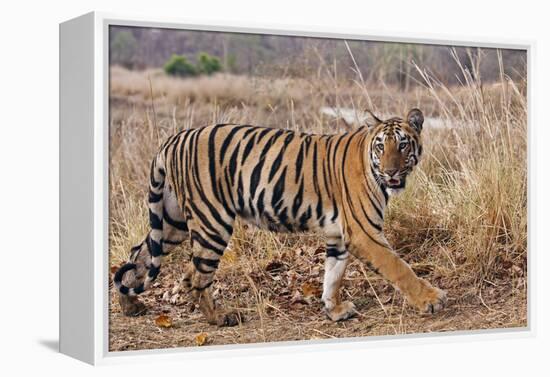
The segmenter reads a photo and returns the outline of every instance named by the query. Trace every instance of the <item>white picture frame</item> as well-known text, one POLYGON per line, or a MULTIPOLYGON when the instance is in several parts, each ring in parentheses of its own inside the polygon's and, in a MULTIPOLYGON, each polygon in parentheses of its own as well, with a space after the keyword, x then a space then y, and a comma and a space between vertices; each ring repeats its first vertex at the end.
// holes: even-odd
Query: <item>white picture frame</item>
MULTIPOLYGON (((528 81, 531 82, 534 41, 471 39, 455 38, 451 40, 434 35, 402 34, 360 30, 337 29, 333 30, 272 25, 236 24, 198 25, 181 20, 138 17, 92 12, 60 24, 60 352, 91 364, 104 364, 135 361, 150 358, 162 359, 207 358, 294 352, 297 346, 302 351, 378 347, 395 344, 451 342, 533 336, 535 326, 533 284, 536 279, 534 265, 536 256, 529 246, 528 256, 528 324, 527 328, 465 331, 401 336, 378 336, 362 338, 221 346, 114 352, 108 351, 108 283, 109 279, 108 258, 108 135, 108 31, 110 25, 119 25, 217 31, 261 33, 295 36, 321 37, 466 46, 523 49, 527 51, 528 81)), ((531 156, 529 161, 529 220, 532 216, 531 156)), ((531 104, 529 88, 528 95, 529 112, 528 138, 532 146, 531 104)))

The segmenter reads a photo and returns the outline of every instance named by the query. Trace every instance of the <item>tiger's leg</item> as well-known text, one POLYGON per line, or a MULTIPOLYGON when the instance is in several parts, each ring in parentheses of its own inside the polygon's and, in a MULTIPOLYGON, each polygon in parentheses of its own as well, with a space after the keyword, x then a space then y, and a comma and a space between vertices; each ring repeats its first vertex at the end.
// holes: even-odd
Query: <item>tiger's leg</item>
POLYGON ((210 324, 221 326, 235 326, 241 321, 241 317, 239 313, 235 312, 226 312, 217 306, 211 294, 211 286, 221 258, 231 236, 224 231, 225 235, 213 234, 204 230, 202 227, 190 225, 190 229, 193 246, 193 253, 192 262, 188 268, 187 272, 184 276, 184 280, 189 278, 192 296, 198 304, 201 311, 210 324))
POLYGON ((345 320, 351 317, 356 313, 354 304, 350 301, 346 301, 342 302, 340 296, 340 287, 349 259, 349 253, 346 249, 342 237, 329 237, 327 240, 327 248, 325 265, 325 269, 322 300, 325 306, 325 311, 327 315, 331 320, 336 321, 345 320))
POLYGON ((385 239, 376 240, 371 236, 360 231, 356 231, 349 235, 350 242, 349 247, 350 252, 364 263, 371 269, 380 274, 389 281, 404 294, 410 304, 423 312, 434 313, 439 311, 444 308, 447 300, 445 292, 433 286, 427 281, 417 276, 409 265, 398 256, 388 245, 385 239))
MULTIPOLYGON (((163 241, 163 252, 168 253, 188 238, 188 229, 173 193, 172 194, 167 188, 164 192, 164 210, 163 241)), ((149 233, 145 240, 138 245, 132 248, 129 260, 129 263, 135 264, 137 268, 129 271, 124 275, 123 284, 128 287, 134 288, 140 285, 144 280, 151 265, 150 244, 150 237, 149 233)), ((123 313, 128 316, 136 316, 146 313, 146 306, 135 296, 131 296, 119 294, 119 302, 123 313)))

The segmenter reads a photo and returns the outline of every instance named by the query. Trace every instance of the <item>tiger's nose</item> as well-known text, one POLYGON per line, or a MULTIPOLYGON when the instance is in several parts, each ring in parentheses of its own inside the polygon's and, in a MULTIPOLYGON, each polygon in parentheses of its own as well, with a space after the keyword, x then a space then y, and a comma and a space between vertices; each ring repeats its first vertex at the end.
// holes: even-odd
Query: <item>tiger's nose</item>
POLYGON ((398 171, 399 170, 394 168, 392 169, 386 169, 385 172, 388 176, 393 177, 398 171))

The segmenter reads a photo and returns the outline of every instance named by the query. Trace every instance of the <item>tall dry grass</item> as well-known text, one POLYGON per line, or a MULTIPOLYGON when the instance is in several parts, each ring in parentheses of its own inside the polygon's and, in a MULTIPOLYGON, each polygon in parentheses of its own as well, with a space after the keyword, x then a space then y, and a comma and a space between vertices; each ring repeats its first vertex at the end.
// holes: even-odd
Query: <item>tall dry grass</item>
POLYGON ((425 261, 432 259, 443 275, 454 276, 473 289, 507 278, 511 281, 518 277, 526 277, 527 227, 527 123, 526 82, 514 82, 501 73, 501 81, 484 88, 477 72, 468 72, 457 59, 463 85, 457 88, 447 88, 428 72, 417 66, 424 80, 425 90, 439 103, 441 118, 454 127, 443 130, 428 130, 424 136, 427 152, 411 186, 404 195, 391 203, 388 219, 388 228, 395 224, 400 228, 406 228, 393 238, 400 238, 396 242, 425 261), (433 255, 433 250, 441 255, 433 255))
MULTIPOLYGON (((321 65, 316 75, 298 79, 282 78, 274 80, 227 75, 187 79, 173 79, 158 71, 133 72, 117 67, 111 67, 110 150, 110 251, 112 266, 126 261, 130 248, 141 241, 147 232, 146 190, 149 163, 164 138, 179 129, 221 122, 233 122, 294 129, 307 132, 334 133, 347 131, 357 126, 323 115, 318 109, 328 106, 361 110, 369 107, 376 113, 404 116, 411 107, 421 108, 428 117, 423 132, 424 154, 404 193, 391 200, 385 224, 386 234, 398 253, 410 263, 415 271, 450 292, 451 304, 459 308, 464 305, 479 306, 493 312, 509 314, 499 327, 526 325, 527 227, 527 124, 526 79, 516 83, 501 73, 499 82, 484 84, 476 72, 469 72, 457 58, 456 65, 463 85, 446 87, 429 71, 416 67, 423 81, 409 92, 403 92, 379 82, 364 82, 360 76, 353 82, 340 80, 330 65, 321 65), (448 127, 433 127, 428 119, 438 119, 448 127), (520 314, 511 314, 520 305, 520 314)), ((272 282, 264 285, 257 278, 275 260, 282 261, 322 282, 322 257, 317 250, 324 240, 318 235, 279 235, 245 226, 236 227, 232 243, 218 274, 219 280, 233 283, 229 289, 246 285, 250 288, 250 295, 238 295, 231 299, 260 319, 259 340, 276 339, 263 322, 274 310, 278 284, 272 282)), ((358 263, 352 263, 347 280, 346 295, 359 300, 367 289, 379 290, 385 283, 365 272, 358 263)), ((397 326, 393 315, 402 317, 404 312, 389 315, 383 302, 379 299, 390 333, 411 331, 397 326)), ((453 328, 471 328, 459 310, 453 328)), ((181 253, 169 258, 181 258, 189 249, 184 245, 181 253)))

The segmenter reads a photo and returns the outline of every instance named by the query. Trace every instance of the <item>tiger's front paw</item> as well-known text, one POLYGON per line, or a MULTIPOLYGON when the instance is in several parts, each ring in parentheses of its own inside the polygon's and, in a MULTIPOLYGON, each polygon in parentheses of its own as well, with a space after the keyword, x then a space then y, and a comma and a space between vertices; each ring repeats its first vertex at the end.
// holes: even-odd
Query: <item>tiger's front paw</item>
POLYGON ((355 306, 352 301, 345 301, 335 306, 331 309, 325 308, 325 311, 328 317, 333 321, 341 321, 346 320, 356 315, 357 313, 355 306))
POLYGON ((447 302, 447 297, 446 293, 442 290, 438 288, 434 287, 425 280, 421 279, 422 286, 420 292, 420 293, 417 297, 409 298, 410 303, 417 308, 420 312, 434 314, 442 310, 446 306, 447 302))

